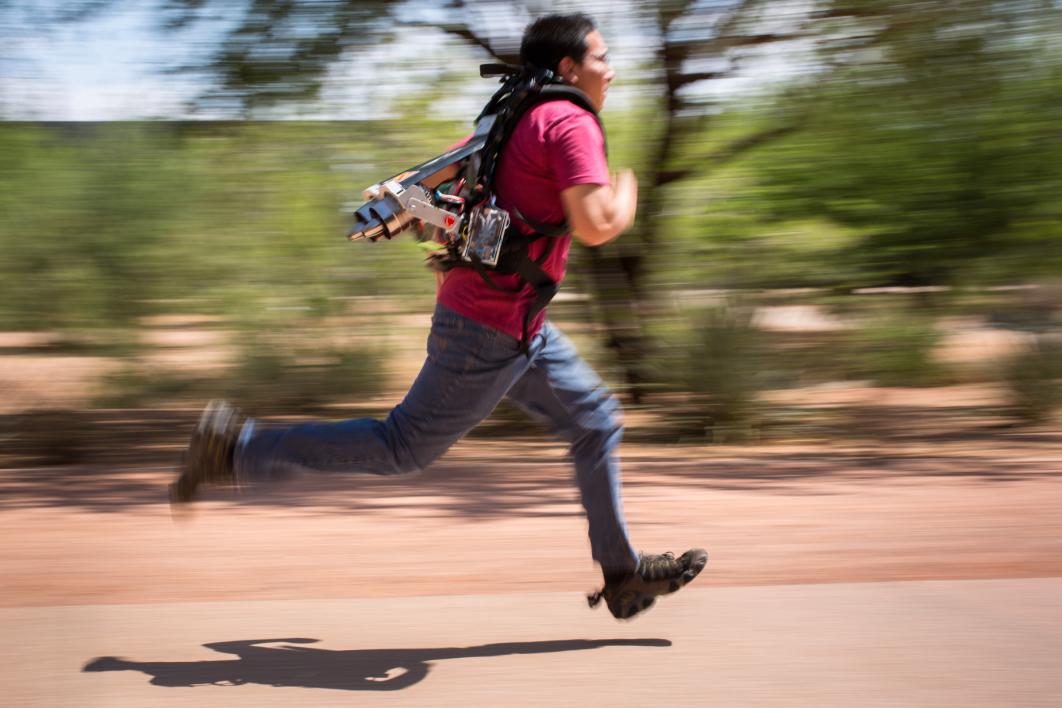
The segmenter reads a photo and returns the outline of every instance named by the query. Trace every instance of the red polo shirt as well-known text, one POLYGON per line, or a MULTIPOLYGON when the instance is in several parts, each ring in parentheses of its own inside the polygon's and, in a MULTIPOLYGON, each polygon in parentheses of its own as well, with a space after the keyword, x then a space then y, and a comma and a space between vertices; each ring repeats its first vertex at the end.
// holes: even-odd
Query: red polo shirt
MULTIPOLYGON (((581 184, 609 185, 610 179, 601 127, 592 113, 566 100, 557 100, 536 106, 522 117, 505 148, 496 173, 495 190, 499 207, 516 209, 529 219, 544 224, 561 224, 566 219, 559 194, 567 188, 581 184)), ((520 339, 525 315, 534 302, 535 294, 530 286, 521 287, 518 276, 491 276, 504 292, 491 288, 474 269, 456 268, 448 272, 438 292, 438 302, 464 316, 520 339)), ((541 268, 557 283, 564 278, 571 240, 569 235, 559 238, 541 238, 530 244, 529 255, 534 259, 540 257, 553 240, 552 250, 541 268)), ((543 310, 530 325, 529 336, 536 334, 546 317, 543 310)), ((533 231, 514 218, 517 227, 528 233, 533 231)))

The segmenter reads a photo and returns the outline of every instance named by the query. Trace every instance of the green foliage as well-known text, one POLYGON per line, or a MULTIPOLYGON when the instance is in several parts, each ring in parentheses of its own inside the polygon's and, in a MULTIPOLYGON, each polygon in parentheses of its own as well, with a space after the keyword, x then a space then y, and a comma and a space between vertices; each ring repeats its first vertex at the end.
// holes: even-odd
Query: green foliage
POLYGON ((387 381, 386 362, 382 349, 360 346, 318 345, 313 342, 318 332, 305 330, 270 335, 252 331, 243 336, 234 364, 212 375, 189 375, 132 362, 103 378, 92 406, 100 408, 132 408, 179 401, 199 402, 212 397, 225 396, 257 413, 311 410, 329 403, 358 402, 382 392, 387 381))
POLYGON ((260 335, 249 337, 242 347, 236 365, 219 384, 227 396, 256 412, 307 410, 348 397, 362 399, 381 393, 386 382, 383 350, 361 347, 320 346, 298 335, 278 337, 260 335))
POLYGON ((74 330, 95 324, 126 326, 147 312, 144 285, 152 283, 167 266, 160 253, 165 241, 172 233, 172 219, 182 206, 187 178, 176 143, 167 129, 145 124, 104 130, 92 125, 48 128, 18 124, 4 124, 0 126, 0 249, 5 253, 0 265, 0 321, 9 326, 74 330))
POLYGON ((934 361, 932 354, 940 339, 933 317, 915 310, 901 309, 885 309, 862 319, 855 330, 846 338, 846 347, 838 352, 842 358, 844 375, 851 379, 868 379, 881 386, 927 386, 940 383, 945 373, 941 365, 934 361))
POLYGON ((376 128, 362 125, 357 133, 344 124, 204 124, 136 123, 44 125, 0 123, 0 310, 0 327, 71 331, 135 328, 140 317, 163 313, 223 313, 247 321, 260 321, 270 311, 305 311, 309 317, 326 316, 354 295, 430 293, 433 284, 411 239, 384 245, 347 243, 343 233, 349 219, 338 205, 358 201, 362 187, 429 154, 428 147, 408 147, 388 165, 367 164, 359 156, 372 153, 364 141, 376 128))
POLYGON ((1003 380, 1009 394, 1011 411, 1018 419, 1030 423, 1040 423, 1048 420, 1056 409, 1062 406, 1062 342, 1041 336, 1029 347, 1006 362, 1003 368, 1003 380))
POLYGON ((656 199, 662 238, 653 255, 654 280, 660 284, 704 282, 719 288, 828 287, 838 290, 877 284, 1004 284, 1055 276, 1062 272, 1062 134, 1056 128, 1062 85, 1062 57, 1056 40, 1062 35, 1062 8, 1030 0, 1002 4, 976 0, 970 2, 832 3, 815 30, 822 36, 822 64, 772 95, 728 103, 726 112, 706 117, 697 133, 686 131, 672 167, 686 176, 659 189, 665 195, 656 199))
MULTIPOLYGON (((379 390, 381 357, 348 344, 318 346, 368 296, 420 297, 431 293, 435 285, 412 238, 382 244, 350 243, 344 238, 349 217, 338 205, 360 201, 361 188, 432 154, 424 144, 404 145, 385 166, 366 162, 368 137, 379 133, 373 125, 279 123, 213 124, 137 123, 42 125, 0 123, 0 306, 0 327, 52 331, 60 341, 91 342, 97 351, 109 351, 119 344, 127 357, 148 316, 209 314, 238 329, 246 346, 236 369, 219 378, 195 377, 133 363, 105 380, 96 405, 125 406, 219 395, 230 380, 229 394, 268 409, 277 406, 306 407, 347 395, 363 396, 379 390), (283 333, 297 333, 303 343, 296 345, 283 333)), ((438 145, 445 145, 444 127, 430 125, 438 145)))
POLYGON ((199 377, 183 376, 167 371, 127 362, 123 367, 104 376, 99 383, 99 392, 91 402, 91 408, 134 408, 147 406, 161 402, 172 402, 178 400, 199 400, 216 394, 210 393, 215 382, 199 377))
POLYGON ((754 436, 760 425, 761 411, 756 398, 764 383, 763 337, 753 326, 749 309, 732 303, 689 313, 672 326, 672 331, 664 336, 657 368, 658 375, 667 389, 683 396, 669 405, 667 414, 674 433, 681 437, 691 434, 717 442, 747 440, 754 436))
POLYGON ((1056 242, 1062 229, 1062 139, 1057 128, 1058 95, 1062 95, 1062 57, 1037 42, 1035 33, 1023 36, 1003 18, 978 5, 961 12, 925 14, 877 48, 880 61, 861 64, 789 91, 780 108, 805 115, 804 127, 756 156, 754 169, 764 189, 762 203, 774 220, 823 216, 854 231, 859 239, 838 257, 858 268, 861 282, 941 283, 976 276, 1009 279, 1062 270, 1056 242))
MULTIPOLYGON (((1062 133, 1057 128, 1062 82, 1057 2, 949 2, 828 3, 820 31, 826 60, 778 95, 707 112, 692 90, 661 111, 662 86, 648 87, 628 112, 606 112, 614 166, 633 165, 643 176, 641 225, 659 219, 659 236, 646 254, 636 232, 609 246, 629 273, 649 269, 652 292, 813 286, 839 291, 879 283, 984 284, 1025 282, 1062 273, 1062 133), (647 175, 673 173, 650 199, 647 175), (666 159, 658 149, 668 135, 675 139, 666 159)), ((292 382, 293 402, 322 400, 331 381, 352 380, 350 391, 372 391, 360 353, 293 345, 275 333, 295 331, 310 342, 370 296, 429 297, 434 284, 411 237, 384 244, 346 243, 344 231, 362 188, 435 154, 461 137, 467 125, 424 117, 464 71, 443 72, 438 83, 387 106, 403 113, 402 120, 353 123, 127 123, 63 125, 0 123, 0 328, 49 329, 68 341, 85 341, 85 333, 129 342, 148 315, 219 314, 255 345, 242 354, 233 394, 282 401, 276 381, 292 382)), ((750 402, 768 377, 781 384, 796 374, 784 355, 798 353, 817 377, 869 378, 892 385, 930 384, 946 378, 929 356, 937 338, 931 316, 904 310, 861 319, 858 327, 768 358, 764 339, 731 307, 677 327, 664 369, 673 390, 692 394, 698 427, 742 426, 759 415, 750 402)), ((375 43, 388 33, 380 23, 394 4, 265 2, 232 27, 210 65, 222 97, 252 111, 276 101, 313 96, 325 69, 344 52, 351 35, 375 43)), ((184 395, 198 383, 134 371, 120 375, 111 388, 163 397, 184 395)), ((684 29, 669 36, 709 51, 707 27, 680 18, 713 11, 678 4, 659 11, 684 29)), ((695 76, 685 50, 659 56, 671 89, 686 88, 695 76)), ((614 321, 636 331, 638 309, 614 293, 621 287, 599 291, 623 305, 614 321)), ((177 24, 194 19, 200 3, 177 2, 171 7, 177 24)), ((401 61, 403 69, 423 70, 420 56, 401 61)), ((587 283, 574 267, 568 288, 587 283)), ((574 266, 590 258, 575 248, 574 266)))

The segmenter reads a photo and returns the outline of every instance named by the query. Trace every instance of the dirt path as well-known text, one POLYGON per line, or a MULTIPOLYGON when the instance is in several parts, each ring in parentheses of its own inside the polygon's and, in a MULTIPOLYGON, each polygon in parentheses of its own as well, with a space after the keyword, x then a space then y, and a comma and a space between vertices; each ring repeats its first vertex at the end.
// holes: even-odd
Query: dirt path
MULTIPOLYGON (((465 440, 432 470, 412 479, 305 477, 283 486, 250 490, 238 497, 220 491, 212 494, 192 523, 175 526, 162 499, 170 468, 128 464, 3 470, 0 491, 0 563, 5 576, 0 602, 5 607, 106 603, 371 597, 590 590, 599 582, 589 560, 584 521, 561 449, 548 443, 465 440)), ((795 445, 750 448, 625 446, 625 496, 632 536, 637 546, 653 552, 707 546, 713 558, 700 584, 711 586, 940 579, 1062 577, 1062 456, 1056 444, 942 439, 934 444, 893 442, 887 446, 795 445)))

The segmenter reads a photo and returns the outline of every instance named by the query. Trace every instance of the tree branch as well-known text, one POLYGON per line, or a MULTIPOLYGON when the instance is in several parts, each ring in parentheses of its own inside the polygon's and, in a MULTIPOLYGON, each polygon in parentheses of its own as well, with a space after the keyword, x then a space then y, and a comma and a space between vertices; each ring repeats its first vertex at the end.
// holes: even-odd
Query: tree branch
POLYGON ((460 39, 468 44, 481 49, 494 59, 509 63, 513 59, 511 55, 501 55, 494 50, 486 39, 473 32, 466 24, 450 23, 435 25, 421 24, 418 26, 433 26, 460 39))
POLYGON ((719 166, 739 157, 749 151, 794 132, 801 127, 801 122, 795 123, 754 133, 737 140, 709 155, 706 160, 714 166, 719 166))
POLYGON ((703 169, 710 170, 721 166, 756 148, 796 131, 801 125, 797 123, 762 131, 743 137, 700 159, 701 167, 691 166, 659 172, 656 183, 659 188, 672 183, 689 177, 703 169))

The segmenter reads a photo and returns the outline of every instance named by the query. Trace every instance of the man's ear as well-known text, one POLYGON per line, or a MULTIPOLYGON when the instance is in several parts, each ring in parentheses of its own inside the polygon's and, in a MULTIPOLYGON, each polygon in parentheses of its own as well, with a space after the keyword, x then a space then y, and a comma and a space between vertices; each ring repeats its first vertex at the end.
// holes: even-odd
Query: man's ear
POLYGON ((576 62, 570 57, 564 57, 558 64, 558 75, 573 84, 574 72, 576 62))

